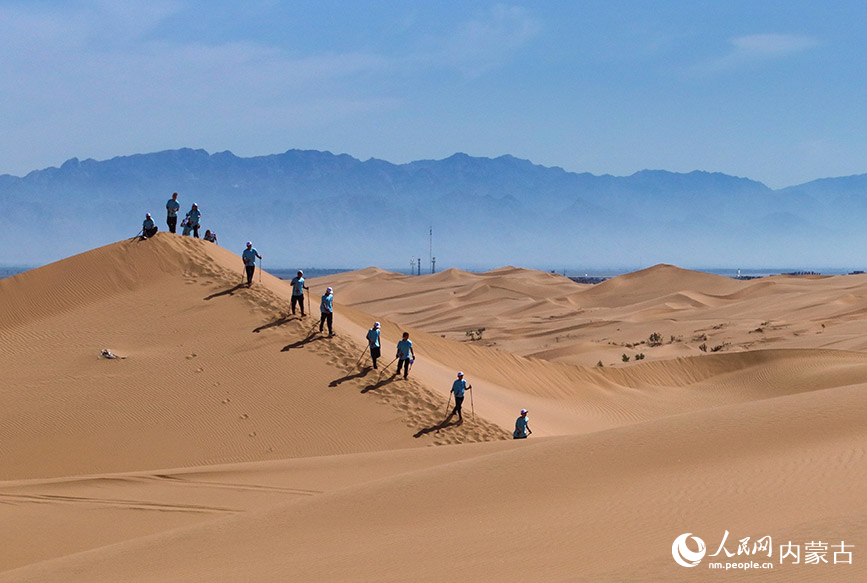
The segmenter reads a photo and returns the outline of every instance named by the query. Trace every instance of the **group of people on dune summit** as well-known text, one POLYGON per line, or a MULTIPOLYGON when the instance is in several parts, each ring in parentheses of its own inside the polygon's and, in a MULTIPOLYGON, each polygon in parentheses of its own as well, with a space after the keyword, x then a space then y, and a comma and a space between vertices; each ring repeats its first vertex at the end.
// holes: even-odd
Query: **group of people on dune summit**
MULTIPOLYGON (((201 220, 202 214, 196 203, 193 203, 191 209, 186 214, 181 223, 183 236, 191 236, 198 238, 201 225, 201 220)), ((180 204, 178 201, 178 193, 174 192, 166 204, 167 217, 166 221, 170 233, 176 233, 177 227, 178 212, 180 211, 180 204)), ((143 222, 141 238, 146 239, 153 236, 158 232, 158 228, 155 224, 150 213, 147 213, 143 222)), ((217 243, 217 236, 216 231, 206 230, 203 237, 207 241, 217 243)))
MULTIPOLYGON (((403 332, 401 340, 397 343, 395 359, 398 365, 394 375, 400 375, 402 370, 404 379, 408 378, 409 371, 415 360, 413 345, 408 332, 403 332)), ((462 407, 466 391, 472 390, 472 385, 468 385, 462 372, 458 372, 450 390, 449 399, 454 395, 455 405, 448 417, 456 416, 463 422, 462 407)), ((300 310, 301 318, 306 317, 304 305, 304 291, 309 289, 305 284, 302 270, 298 270, 296 275, 291 281, 292 291, 290 301, 291 314, 295 315, 297 306, 300 310)), ((333 327, 333 288, 328 286, 320 301, 320 310, 319 333, 327 324, 329 337, 334 336, 333 327)), ((378 360, 381 355, 381 325, 376 321, 365 337, 374 369, 378 369, 378 360)), ((261 262, 262 257, 250 241, 246 241, 246 247, 241 254, 246 273, 246 286, 251 288, 257 257, 261 262)), ((188 237, 192 231, 194 237, 198 238, 202 213, 199 210, 197 204, 193 203, 191 209, 182 221, 183 235, 188 237)), ((178 212, 181 208, 176 191, 166 203, 167 223, 170 233, 176 233, 178 212)), ((527 409, 522 409, 516 421, 513 435, 513 439, 525 439, 533 432, 529 426, 527 409)), ((150 213, 147 213, 142 228, 142 239, 153 237, 158 231, 150 213)), ((216 243, 216 232, 207 230, 203 239, 216 243)))

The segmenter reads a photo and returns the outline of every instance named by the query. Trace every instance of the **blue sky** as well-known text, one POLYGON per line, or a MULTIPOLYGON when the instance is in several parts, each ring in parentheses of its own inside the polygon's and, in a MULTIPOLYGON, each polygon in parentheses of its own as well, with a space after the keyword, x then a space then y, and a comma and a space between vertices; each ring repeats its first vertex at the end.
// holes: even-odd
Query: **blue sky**
POLYGON ((865 69, 867 2, 691 1, 687 2, 547 1, 504 3, 468 1, 248 1, 244 3, 182 0, 0 1, 0 173, 19 175, 73 158, 102 158, 190 146, 248 156, 277 153, 293 148, 325 150, 398 163, 446 157, 457 151, 487 158, 507 154, 576 172, 627 175, 642 169, 717 171, 755 179, 777 188, 825 177, 867 173, 865 69))

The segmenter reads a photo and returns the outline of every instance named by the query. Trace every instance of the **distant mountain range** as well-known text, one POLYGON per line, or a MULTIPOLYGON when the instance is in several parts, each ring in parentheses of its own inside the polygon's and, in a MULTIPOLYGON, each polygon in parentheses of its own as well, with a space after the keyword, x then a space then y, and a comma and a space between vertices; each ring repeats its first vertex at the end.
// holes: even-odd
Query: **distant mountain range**
POLYGON ((699 171, 683 174, 650 169, 624 177, 573 173, 504 155, 494 159, 457 154, 442 160, 427 160, 398 165, 375 159, 364 161, 328 152, 292 150, 280 154, 242 159, 228 152, 182 149, 119 157, 104 161, 71 159, 58 168, 39 169, 24 177, 0 176, 0 231, 5 242, 0 262, 8 264, 43 264, 136 234, 147 211, 165 228, 165 202, 176 190, 184 212, 196 201, 203 213, 203 226, 217 231, 220 244, 240 252, 245 240, 252 239, 270 267, 410 267, 411 258, 422 258, 423 272, 429 271, 429 228, 433 230, 433 250, 438 270, 453 266, 472 269, 516 265, 546 269, 616 267, 633 268, 664 262, 687 267, 829 267, 862 268, 866 264, 867 175, 823 179, 775 191, 751 179, 699 171))

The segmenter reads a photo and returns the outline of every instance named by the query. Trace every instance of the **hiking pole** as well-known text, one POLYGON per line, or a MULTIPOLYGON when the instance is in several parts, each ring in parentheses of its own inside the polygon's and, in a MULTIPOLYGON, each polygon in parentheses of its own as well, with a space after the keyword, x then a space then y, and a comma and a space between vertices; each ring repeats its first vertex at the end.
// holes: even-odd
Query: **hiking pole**
POLYGON ((447 418, 449 413, 449 408, 451 400, 451 396, 452 394, 450 390, 449 394, 446 408, 444 417, 447 418))
POLYGON ((472 416, 474 422, 474 403, 473 398, 472 385, 469 385, 469 388, 471 396, 471 404, 472 416))
POLYGON ((259 270, 260 268, 259 279, 259 283, 261 283, 261 281, 263 268, 262 266, 263 260, 260 256, 259 270))
POLYGON ((141 230, 134 236, 129 240, 133 240, 137 238, 142 235, 143 231, 143 229, 139 229, 141 230))
POLYGON ((353 368, 353 369, 358 367, 362 360, 365 356, 367 352, 368 348, 367 347, 363 348, 361 355, 353 368))
POLYGON ((389 364, 384 367, 380 373, 380 378, 387 368, 397 360, 397 357, 394 358, 389 364))

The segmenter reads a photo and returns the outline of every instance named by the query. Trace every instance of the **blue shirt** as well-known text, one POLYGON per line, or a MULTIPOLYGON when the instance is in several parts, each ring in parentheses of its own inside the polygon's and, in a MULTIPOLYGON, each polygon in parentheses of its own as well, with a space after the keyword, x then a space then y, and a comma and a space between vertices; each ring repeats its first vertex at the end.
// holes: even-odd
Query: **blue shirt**
POLYGON ((464 393, 466 389, 466 381, 462 378, 454 381, 451 391, 454 393, 456 397, 464 397, 464 393))
POLYGON ((244 250, 242 254, 242 258, 245 266, 254 266, 256 257, 259 257, 258 253, 255 248, 250 248, 244 250))
POLYGON ((200 223, 201 212, 197 209, 191 209, 187 215, 189 218, 191 226, 198 226, 200 223))
POLYGON ((366 338, 368 339, 370 345, 376 347, 380 347, 380 329, 376 328, 373 328, 368 331, 366 338))
POLYGON ((168 217, 176 217, 178 212, 180 208, 180 204, 175 200, 169 199, 166 204, 167 214, 168 217))
POLYGON ((302 296, 303 294, 304 278, 297 276, 290 281, 293 287, 292 296, 302 296))
POLYGON ((146 218, 143 222, 143 230, 153 229, 154 225, 154 221, 150 218, 146 218))
POLYGON ((321 301, 320 308, 322 313, 329 313, 333 312, 333 294, 323 294, 321 301))
POLYGON ((397 343, 397 351, 400 359, 409 359, 411 355, 412 351, 412 341, 408 340, 402 340, 397 343))
POLYGON ((527 435, 528 418, 522 415, 517 418, 516 423, 515 430, 513 433, 513 437, 523 437, 527 435))

